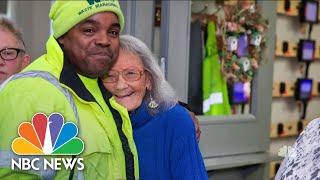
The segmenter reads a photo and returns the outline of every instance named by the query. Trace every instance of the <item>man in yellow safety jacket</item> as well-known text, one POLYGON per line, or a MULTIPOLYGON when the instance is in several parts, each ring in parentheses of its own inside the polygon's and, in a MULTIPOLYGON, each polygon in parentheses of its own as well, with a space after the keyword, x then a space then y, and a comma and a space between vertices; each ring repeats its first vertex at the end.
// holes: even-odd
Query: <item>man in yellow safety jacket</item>
POLYGON ((54 34, 48 40, 46 46, 47 53, 37 59, 22 72, 10 78, 0 86, 0 179, 87 179, 139 179, 138 169, 137 154, 132 135, 132 129, 127 110, 118 104, 111 98, 111 94, 105 90, 99 77, 107 72, 117 58, 119 49, 119 34, 124 25, 124 18, 118 2, 114 0, 100 1, 96 0, 78 1, 64 0, 55 2, 50 11, 49 17, 52 21, 54 34), (11 142, 19 136, 17 129, 22 122, 30 122, 34 114, 41 112, 48 116, 52 113, 57 112, 64 116, 65 121, 72 121, 79 127, 78 136, 84 141, 84 150, 79 156, 84 160, 84 171, 67 169, 55 170, 44 169, 24 171, 12 170, 11 163, 12 158, 26 157, 30 156, 18 156, 12 151, 11 142))

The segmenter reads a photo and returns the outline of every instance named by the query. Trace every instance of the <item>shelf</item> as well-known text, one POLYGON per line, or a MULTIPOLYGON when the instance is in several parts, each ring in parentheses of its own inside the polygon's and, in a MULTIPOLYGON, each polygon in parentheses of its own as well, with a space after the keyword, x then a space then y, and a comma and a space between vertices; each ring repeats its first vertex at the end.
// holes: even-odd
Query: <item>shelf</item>
POLYGON ((299 1, 295 0, 291 0, 290 3, 291 3, 290 8, 287 12, 285 9, 285 1, 283 0, 279 0, 277 6, 277 13, 280 14, 281 14, 289 16, 298 16, 299 14, 298 5, 299 7, 299 1))
POLYGON ((296 58, 297 56, 297 46, 298 42, 288 42, 288 50, 284 53, 282 50, 283 45, 283 41, 277 40, 276 42, 276 46, 275 55, 281 57, 296 58))
POLYGON ((287 81, 283 83, 285 83, 285 91, 282 95, 280 92, 280 84, 283 82, 277 82, 273 83, 272 92, 272 97, 293 97, 294 95, 295 86, 295 82, 287 81))
POLYGON ((310 120, 301 120, 303 121, 294 120, 294 121, 276 122, 271 123, 270 130, 270 138, 274 139, 277 138, 289 137, 298 136, 305 127, 309 124, 310 120), (299 125, 302 121, 302 126, 300 130, 298 129, 299 125), (281 130, 278 129, 281 128, 281 130))
MULTIPOLYGON (((272 97, 276 98, 283 97, 294 97, 295 85, 295 81, 286 81, 282 82, 275 82, 273 83, 272 92, 272 97), (284 83, 285 85, 285 89, 283 94, 281 94, 280 89, 281 83, 284 83)), ((318 91, 319 87, 319 82, 317 81, 313 81, 312 90, 312 97, 315 97, 320 95, 318 91)))
POLYGON ((279 156, 278 154, 270 153, 269 160, 270 160, 269 167, 269 177, 270 179, 274 179, 275 176, 279 167, 280 167, 281 163, 284 158, 284 157, 279 156))
MULTIPOLYGON (((288 16, 297 17, 299 16, 299 5, 300 1, 296 0, 290 0, 290 7, 288 11, 285 10, 285 1, 283 0, 278 0, 277 9, 277 13, 279 14, 288 16)), ((320 12, 318 18, 320 21, 320 12)))
MULTIPOLYGON (((287 52, 284 53, 282 49, 283 49, 283 41, 277 39, 276 42, 276 46, 275 55, 279 57, 296 58, 297 58, 298 41, 287 41, 288 45, 288 49, 287 52)), ((317 43, 316 41, 316 49, 315 56, 315 60, 319 60, 320 58, 320 45, 317 46, 318 41, 317 43)))
POLYGON ((212 170, 240 167, 249 165, 260 164, 267 162, 268 162, 269 159, 269 155, 266 153, 262 152, 260 153, 245 154, 237 155, 225 156, 208 158, 204 158, 204 161, 207 171, 212 170))
POLYGON ((274 179, 275 176, 281 164, 281 161, 273 161, 275 162, 270 162, 269 167, 269 178, 274 179))

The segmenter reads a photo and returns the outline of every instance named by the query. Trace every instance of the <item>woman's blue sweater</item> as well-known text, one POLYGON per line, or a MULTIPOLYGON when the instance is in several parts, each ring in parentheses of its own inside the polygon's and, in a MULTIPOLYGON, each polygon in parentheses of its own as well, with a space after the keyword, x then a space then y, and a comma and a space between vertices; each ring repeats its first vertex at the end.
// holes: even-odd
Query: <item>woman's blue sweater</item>
POLYGON ((162 180, 175 179, 191 180, 200 179, 208 179, 202 156, 199 149, 195 134, 195 129, 194 124, 189 114, 186 109, 179 105, 176 105, 171 109, 152 116, 147 112, 147 106, 144 102, 139 108, 130 115, 131 117, 134 138, 138 153, 140 178, 142 180, 151 180, 158 179, 162 180))

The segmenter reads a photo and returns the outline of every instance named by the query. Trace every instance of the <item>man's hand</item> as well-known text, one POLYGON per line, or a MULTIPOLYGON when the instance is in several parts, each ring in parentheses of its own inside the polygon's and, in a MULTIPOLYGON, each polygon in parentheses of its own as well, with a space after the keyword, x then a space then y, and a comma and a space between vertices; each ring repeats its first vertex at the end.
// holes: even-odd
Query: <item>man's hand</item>
POLYGON ((201 134, 200 125, 198 117, 197 119, 194 113, 190 111, 188 111, 194 123, 196 132, 196 137, 198 142, 199 142, 201 134))
POLYGON ((198 142, 199 142, 201 134, 199 119, 198 118, 197 119, 195 115, 188 106, 189 105, 181 101, 178 101, 179 104, 187 109, 194 123, 196 132, 196 137, 198 142))

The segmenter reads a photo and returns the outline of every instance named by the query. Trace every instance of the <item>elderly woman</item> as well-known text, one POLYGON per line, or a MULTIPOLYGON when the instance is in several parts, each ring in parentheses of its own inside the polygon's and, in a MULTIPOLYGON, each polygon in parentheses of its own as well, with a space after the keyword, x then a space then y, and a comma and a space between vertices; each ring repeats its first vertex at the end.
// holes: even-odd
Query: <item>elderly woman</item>
POLYGON ((207 175, 196 138, 194 124, 188 112, 181 106, 177 103, 177 99, 173 90, 164 77, 152 53, 143 42, 129 35, 125 35, 120 37, 120 50, 118 60, 105 77, 103 81, 105 87, 110 91, 117 102, 127 108, 130 114, 134 138, 138 153, 141 179, 207 179, 207 175))

